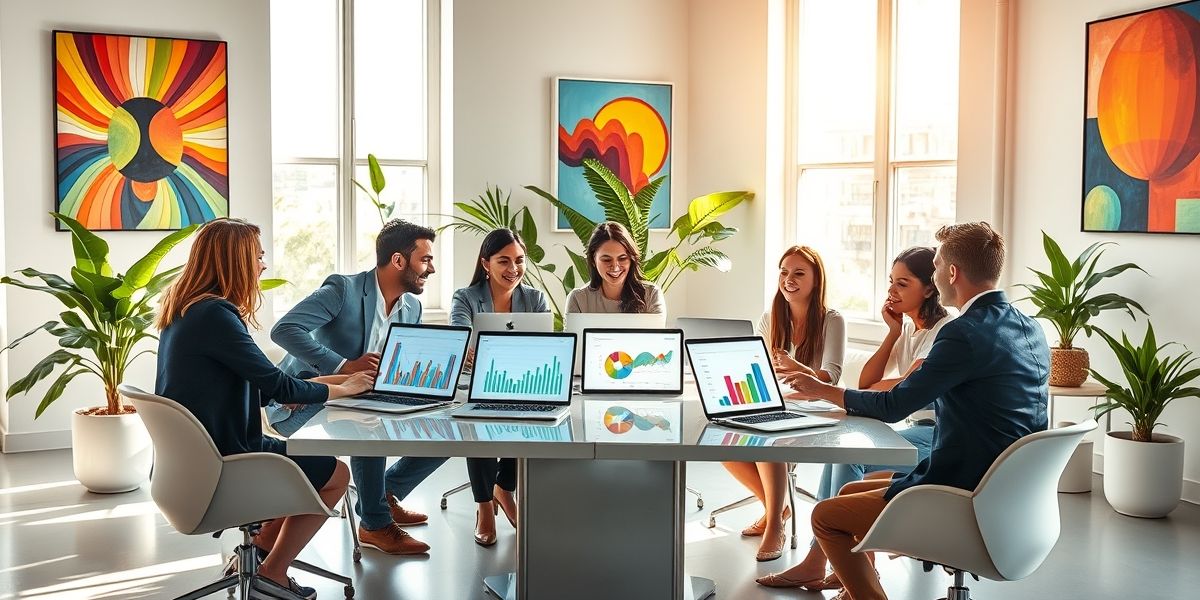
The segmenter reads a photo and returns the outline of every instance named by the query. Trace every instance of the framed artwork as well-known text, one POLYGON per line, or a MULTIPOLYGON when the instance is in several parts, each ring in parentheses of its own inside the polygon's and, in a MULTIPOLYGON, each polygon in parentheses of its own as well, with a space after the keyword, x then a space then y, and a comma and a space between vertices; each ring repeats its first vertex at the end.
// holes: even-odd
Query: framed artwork
POLYGON ((1081 230, 1091 232, 1200 233, 1200 62, 1200 0, 1194 0, 1087 23, 1086 73, 1081 230))
MULTIPOLYGON (((553 166, 551 170, 551 192, 560 200, 594 221, 604 221, 603 212, 584 177, 583 159, 596 158, 619 177, 632 192, 636 193, 656 177, 668 176, 653 198, 650 229, 665 230, 670 228, 670 216, 672 145, 673 83, 660 82, 622 81, 556 77, 553 83, 553 166)), ((570 230, 568 221, 554 210, 555 231, 570 230)))
POLYGON ((174 230, 228 215, 229 190, 227 140, 227 63, 225 42, 61 31, 53 31, 55 118, 56 211, 76 219, 91 230, 174 230))

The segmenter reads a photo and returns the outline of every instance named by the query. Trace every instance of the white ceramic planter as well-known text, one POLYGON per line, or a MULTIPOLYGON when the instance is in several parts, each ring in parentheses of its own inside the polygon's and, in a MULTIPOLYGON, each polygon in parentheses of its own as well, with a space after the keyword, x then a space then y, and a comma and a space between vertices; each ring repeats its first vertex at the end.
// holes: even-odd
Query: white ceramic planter
POLYGON ((151 440, 139 416, 135 413, 116 415, 84 415, 77 411, 72 416, 72 448, 74 472, 77 480, 90 491, 100 493, 114 493, 130 491, 137 488, 148 479, 152 462, 152 451, 151 440))
POLYGON ((1131 516, 1149 518, 1164 517, 1176 508, 1181 497, 1184 455, 1184 445, 1181 439, 1167 434, 1153 433, 1153 442, 1135 442, 1130 439, 1131 433, 1126 431, 1108 432, 1104 449, 1104 492, 1109 503, 1118 512, 1131 516))

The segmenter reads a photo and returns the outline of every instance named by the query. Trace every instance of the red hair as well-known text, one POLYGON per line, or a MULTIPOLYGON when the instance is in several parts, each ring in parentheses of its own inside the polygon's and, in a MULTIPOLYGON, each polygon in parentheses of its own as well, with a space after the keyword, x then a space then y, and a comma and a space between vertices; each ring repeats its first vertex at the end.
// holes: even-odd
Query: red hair
POLYGON ((260 227, 239 219, 221 218, 208 223, 201 228, 191 248, 188 259, 181 274, 171 286, 161 302, 156 324, 160 330, 164 329, 196 303, 209 298, 220 298, 228 301, 236 307, 243 321, 258 328, 255 316, 262 300, 259 278, 260 227))

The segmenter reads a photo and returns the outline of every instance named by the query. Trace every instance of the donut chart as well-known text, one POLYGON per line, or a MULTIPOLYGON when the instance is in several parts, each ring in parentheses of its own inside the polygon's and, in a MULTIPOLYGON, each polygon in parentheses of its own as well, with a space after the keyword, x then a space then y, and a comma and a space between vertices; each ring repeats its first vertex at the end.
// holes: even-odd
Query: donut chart
POLYGON ((613 406, 606 411, 603 418, 605 427, 611 432, 615 434, 624 434, 632 429, 634 422, 634 416, 632 412, 623 407, 617 406, 613 406))
POLYGON ((623 379, 629 376, 633 371, 633 360, 627 353, 620 351, 612 352, 605 360, 604 367, 608 376, 613 379, 623 379))

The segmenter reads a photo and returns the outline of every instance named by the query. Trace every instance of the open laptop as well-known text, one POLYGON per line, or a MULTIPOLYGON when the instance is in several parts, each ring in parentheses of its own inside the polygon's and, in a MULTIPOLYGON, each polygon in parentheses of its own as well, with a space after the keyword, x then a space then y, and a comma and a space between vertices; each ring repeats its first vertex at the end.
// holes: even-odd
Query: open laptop
POLYGON ((581 375, 583 330, 588 329, 617 328, 634 329, 661 329, 665 327, 666 318, 665 314, 659 313, 569 313, 564 316, 564 331, 575 334, 578 345, 575 354, 575 360, 572 372, 575 375, 581 375))
POLYGON ((583 349, 581 391, 586 394, 625 393, 680 395, 683 391, 683 331, 676 329, 589 329, 583 331, 583 349))
POLYGON ((556 420, 568 415, 571 395, 571 377, 567 367, 574 361, 575 335, 567 333, 507 332, 480 332, 478 339, 467 403, 451 412, 453 417, 476 418, 556 420))
POLYGON ((554 323, 552 313, 476 313, 472 319, 472 334, 469 347, 475 349, 478 332, 491 331, 552 332, 554 323))
POLYGON ((405 413, 446 406, 453 401, 471 330, 467 327, 411 324, 392 324, 387 332, 372 392, 352 397, 327 401, 325 405, 393 413, 405 413))
POLYGON ((675 326, 684 331, 685 336, 690 339, 701 338, 715 338, 752 336, 755 332, 753 322, 743 319, 708 318, 700 317, 678 317, 675 322, 675 326))
POLYGON ((760 336, 732 338, 688 339, 685 344, 705 415, 712 422, 727 426, 770 432, 833 425, 838 424, 837 420, 786 410, 765 342, 760 336))

